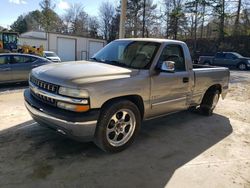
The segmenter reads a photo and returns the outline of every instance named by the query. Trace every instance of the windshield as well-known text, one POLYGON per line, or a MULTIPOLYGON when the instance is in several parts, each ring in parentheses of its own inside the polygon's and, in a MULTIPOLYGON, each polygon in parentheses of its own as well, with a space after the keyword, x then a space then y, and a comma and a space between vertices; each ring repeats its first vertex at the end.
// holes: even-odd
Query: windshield
POLYGON ((233 53, 232 54, 239 58, 243 58, 243 56, 238 53, 235 52, 233 53))
POLYGON ((139 41, 128 41, 124 40, 126 41, 116 41, 112 42, 109 44, 90 59, 104 63, 131 68, 140 69, 145 69, 149 68, 154 57, 160 45, 160 43, 153 42, 139 41))
POLYGON ((17 35, 16 34, 12 34, 6 33, 4 34, 3 35, 3 39, 4 43, 16 43, 17 41, 17 35))
POLYGON ((57 55, 53 52, 45 52, 45 56, 48 57, 57 57, 57 55))

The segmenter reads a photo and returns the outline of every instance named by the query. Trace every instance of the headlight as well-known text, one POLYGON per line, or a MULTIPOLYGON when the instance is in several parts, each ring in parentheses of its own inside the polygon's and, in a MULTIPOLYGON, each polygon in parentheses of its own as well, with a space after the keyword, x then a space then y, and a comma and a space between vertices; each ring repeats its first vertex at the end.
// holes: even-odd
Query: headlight
POLYGON ((79 105, 71 104, 63 102, 57 102, 57 105, 58 107, 63 109, 72 111, 77 112, 85 112, 89 110, 90 109, 89 105, 79 105))
POLYGON ((88 92, 86 90, 78 89, 73 89, 64 87, 60 87, 59 90, 59 94, 72 97, 79 98, 88 98, 89 96, 88 92))

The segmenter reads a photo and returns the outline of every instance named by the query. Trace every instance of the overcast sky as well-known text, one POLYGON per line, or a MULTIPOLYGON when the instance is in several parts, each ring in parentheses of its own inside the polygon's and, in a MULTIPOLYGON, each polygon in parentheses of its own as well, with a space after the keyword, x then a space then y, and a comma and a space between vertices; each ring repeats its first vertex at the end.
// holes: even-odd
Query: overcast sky
MULTIPOLYGON (((6 27, 10 25, 16 20, 19 15, 28 13, 29 12, 40 8, 39 5, 40 0, 0 0, 1 2, 1 8, 0 25, 6 27)), ((101 3, 104 0, 54 0, 56 7, 55 11, 60 15, 62 15, 65 11, 65 10, 69 8, 71 2, 72 3, 79 3, 83 4, 85 11, 90 15, 97 16, 98 14, 98 8, 101 3)), ((119 0, 108 0, 113 3, 115 4, 113 5, 118 5, 119 0)))

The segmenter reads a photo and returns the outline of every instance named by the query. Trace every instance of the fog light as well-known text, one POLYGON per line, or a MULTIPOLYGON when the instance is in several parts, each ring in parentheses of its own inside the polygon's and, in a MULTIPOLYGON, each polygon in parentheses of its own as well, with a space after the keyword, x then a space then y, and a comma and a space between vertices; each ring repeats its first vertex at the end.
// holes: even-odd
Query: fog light
POLYGON ((60 108, 71 111, 78 112, 85 112, 89 110, 90 109, 89 105, 78 105, 72 104, 61 102, 57 102, 57 106, 60 108))

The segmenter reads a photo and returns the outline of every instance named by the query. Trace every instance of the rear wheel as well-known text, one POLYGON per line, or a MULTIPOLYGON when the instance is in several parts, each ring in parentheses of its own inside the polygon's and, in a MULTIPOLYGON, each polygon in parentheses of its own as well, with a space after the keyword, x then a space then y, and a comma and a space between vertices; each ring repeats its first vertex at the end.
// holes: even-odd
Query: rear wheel
POLYGON ((247 69, 247 65, 245 63, 241 63, 238 65, 238 69, 241 70, 246 70, 247 69))
POLYGON ((217 90, 213 91, 207 91, 204 96, 202 102, 200 106, 200 110, 203 115, 210 116, 213 114, 213 110, 214 110, 219 100, 220 94, 221 93, 217 90))
POLYGON ((127 100, 122 100, 111 103, 103 108, 102 112, 99 119, 96 131, 95 137, 95 141, 96 145, 100 147, 103 150, 107 152, 117 152, 121 151, 125 149, 134 141, 135 137, 139 130, 141 123, 141 116, 139 110, 135 104, 127 100))

